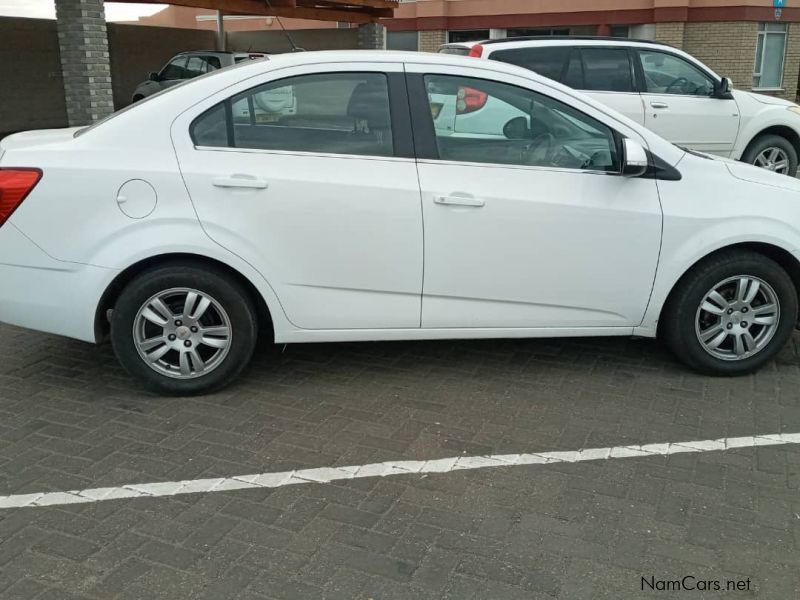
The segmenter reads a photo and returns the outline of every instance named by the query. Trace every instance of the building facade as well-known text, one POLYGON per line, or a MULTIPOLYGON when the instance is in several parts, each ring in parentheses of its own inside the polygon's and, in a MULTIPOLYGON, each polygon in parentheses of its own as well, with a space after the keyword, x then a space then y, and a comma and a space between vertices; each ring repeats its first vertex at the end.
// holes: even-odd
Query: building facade
POLYGON ((403 0, 393 19, 385 20, 389 48, 435 52, 444 43, 482 39, 539 35, 593 35, 627 37, 660 41, 685 50, 707 64, 719 74, 731 78, 737 88, 759 91, 795 100, 798 94, 798 73, 800 69, 800 0, 570 0, 569 4, 561 0, 403 0))

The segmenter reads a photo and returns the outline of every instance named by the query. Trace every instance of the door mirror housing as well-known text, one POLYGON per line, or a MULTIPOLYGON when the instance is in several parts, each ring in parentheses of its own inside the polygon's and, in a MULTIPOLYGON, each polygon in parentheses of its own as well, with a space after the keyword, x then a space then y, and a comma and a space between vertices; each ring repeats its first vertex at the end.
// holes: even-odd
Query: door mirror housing
POLYGON ((640 177, 646 174, 649 167, 649 162, 647 153, 644 147, 637 142, 629 138, 623 139, 623 163, 622 174, 626 177, 640 177))
POLYGON ((160 77, 158 73, 156 72, 152 72, 148 73, 148 80, 157 82, 160 81, 160 77))
POLYGON ((727 77, 723 77, 718 85, 717 90, 716 96, 720 99, 733 99, 732 89, 733 87, 733 83, 731 79, 727 77))

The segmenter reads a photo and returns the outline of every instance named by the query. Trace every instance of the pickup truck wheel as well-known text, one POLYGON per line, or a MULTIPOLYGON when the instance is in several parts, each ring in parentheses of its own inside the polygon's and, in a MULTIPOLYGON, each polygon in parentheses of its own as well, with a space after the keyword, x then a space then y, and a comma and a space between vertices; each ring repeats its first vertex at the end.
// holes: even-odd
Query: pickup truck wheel
POLYGON ((765 134, 756 138, 747 149, 742 157, 742 161, 781 174, 796 176, 798 167, 798 157, 797 152, 791 142, 785 138, 775 134, 765 134))

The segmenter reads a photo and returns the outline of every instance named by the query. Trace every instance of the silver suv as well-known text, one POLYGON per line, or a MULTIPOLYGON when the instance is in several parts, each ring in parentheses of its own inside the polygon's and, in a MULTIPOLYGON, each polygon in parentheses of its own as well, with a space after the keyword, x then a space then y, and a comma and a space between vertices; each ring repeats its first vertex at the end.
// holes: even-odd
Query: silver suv
MULTIPOLYGON (((796 175, 800 151, 800 106, 787 100, 771 96, 733 89, 729 79, 719 75, 694 57, 676 48, 655 42, 617 38, 553 37, 518 38, 443 45, 439 52, 516 64, 584 92, 676 144, 689 149, 743 161, 781 174, 796 175)), ((455 123, 448 123, 456 133, 470 121, 470 128, 479 121, 480 111, 478 105, 471 105, 456 116, 455 123)))
POLYGON ((253 52, 197 51, 187 51, 174 56, 159 72, 152 72, 148 74, 148 79, 137 86, 132 97, 132 102, 136 102, 144 98, 181 82, 215 70, 227 67, 244 61, 262 59, 266 57, 266 53, 253 52))

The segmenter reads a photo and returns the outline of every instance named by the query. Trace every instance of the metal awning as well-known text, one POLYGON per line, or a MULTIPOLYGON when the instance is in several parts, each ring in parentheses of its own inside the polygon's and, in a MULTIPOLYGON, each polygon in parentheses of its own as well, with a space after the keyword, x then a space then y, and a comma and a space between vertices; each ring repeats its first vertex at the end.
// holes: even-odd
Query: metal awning
MULTIPOLYGON (((398 6, 400 0, 226 0, 168 0, 168 4, 186 7, 218 10, 223 14, 269 16, 340 22, 363 23, 373 22, 380 18, 392 17, 394 9, 398 6)), ((163 4, 165 0, 112 0, 116 2, 163 4)))

